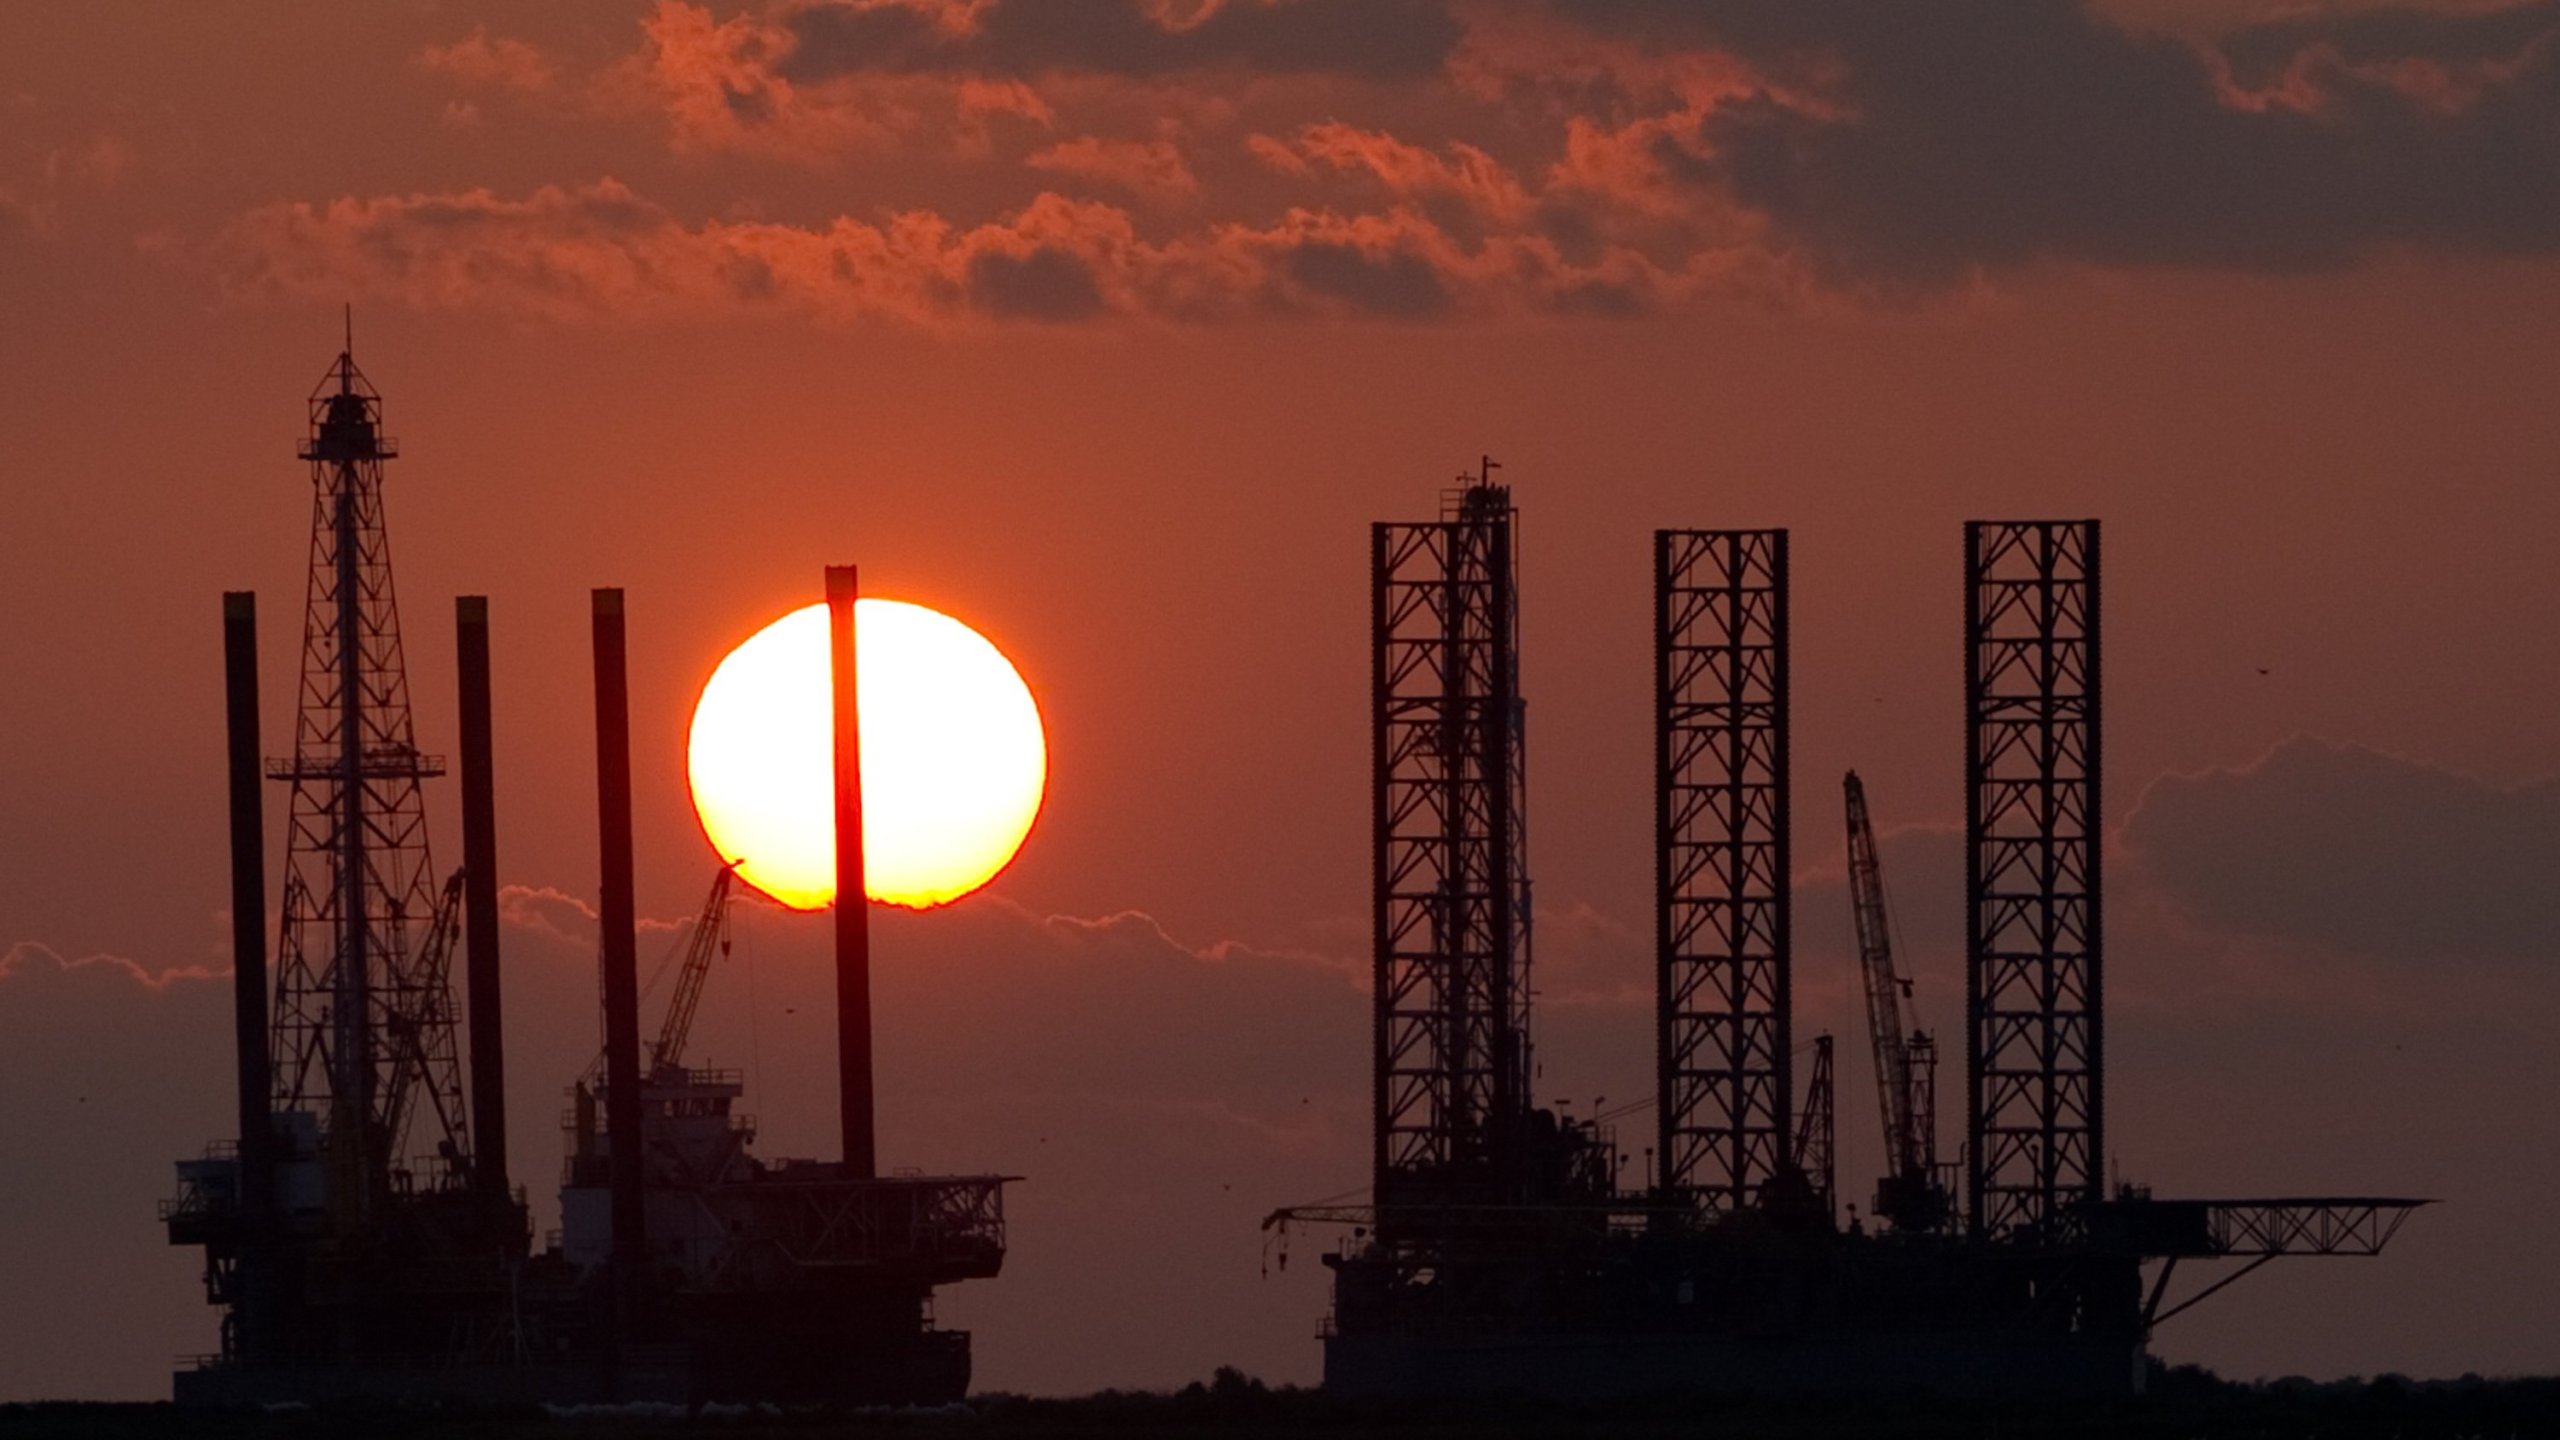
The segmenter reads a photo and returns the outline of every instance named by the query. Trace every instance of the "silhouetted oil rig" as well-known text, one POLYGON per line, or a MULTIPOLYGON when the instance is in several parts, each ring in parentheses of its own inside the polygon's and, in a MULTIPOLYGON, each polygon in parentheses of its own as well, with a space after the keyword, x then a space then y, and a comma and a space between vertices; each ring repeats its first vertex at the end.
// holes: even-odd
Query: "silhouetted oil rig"
MULTIPOLYGON (((2421 1201, 2372 1197, 2177 1201, 2105 1183, 2099 533, 2096 521, 1973 522, 1966 527, 1967 973, 1963 1150, 1939 1163, 1934 1046, 1899 971, 1863 787, 1846 779, 1851 890, 1887 1160, 1866 1226, 1836 1217, 1831 1039, 1793 1036, 1787 533, 1668 530, 1655 534, 1657 1095, 1646 1184, 1627 1191, 1610 1118, 1563 1119, 1530 1096, 1530 917, 1512 500, 1488 463, 1450 493, 1439 520, 1373 527, 1374 1156, 1370 1204, 1282 1209, 1267 1225, 1344 1224, 1325 1344, 1326 1387, 1353 1395, 1542 1394, 1578 1398, 1679 1390, 2123 1393, 2140 1387, 2151 1327, 2279 1255, 2375 1255, 2421 1201), (2173 1303, 2181 1260, 2247 1263, 2173 1303)), ((537 1252, 506 1159, 488 605, 457 602, 464 866, 440 884, 429 852, 423 785, 444 767, 415 742, 383 519, 382 465, 398 453, 349 347, 311 398, 312 559, 293 757, 261 757, 254 596, 224 596, 240 1139, 180 1164, 168 1238, 205 1251, 207 1295, 223 1312, 221 1351, 175 1377, 181 1402, 342 1399, 940 1402, 966 1393, 969 1337, 931 1325, 933 1289, 1000 1270, 1005 1176, 880 1176, 875 1158, 867 907, 837 904, 840 1161, 758 1159, 737 1074, 685 1065, 689 1024, 725 932, 732 875, 721 870, 696 922, 647 1063, 641 1047, 623 594, 593 595, 605 1058, 571 1085, 560 1239, 537 1252), (286 872, 270 989, 263 785, 290 786, 286 872)), ((834 651, 837 834, 861 835, 851 568, 826 572, 834 651)), ((838 895, 866 894, 857 844, 838 847, 838 895)))
MULTIPOLYGON (((239 1141, 179 1163, 179 1193, 163 1212, 171 1243, 204 1247, 208 1298, 223 1311, 220 1353, 175 1376, 179 1401, 202 1403, 373 1399, 929 1403, 960 1399, 970 1374, 969 1336, 930 1324, 934 1287, 997 1274, 1005 1253, 1001 1176, 880 1176, 874 1158, 868 929, 860 844, 839 846, 836 938, 842 1161, 757 1159, 734 1072, 685 1068, 684 1041, 727 911, 726 869, 701 915, 647 1069, 641 1059, 623 598, 599 589, 593 604, 605 1061, 574 1086, 559 1241, 534 1253, 524 1195, 507 1178, 488 612, 481 596, 457 602, 465 865, 439 884, 429 850, 422 784, 444 768, 415 743, 385 529, 381 466, 398 453, 349 345, 310 400, 313 543, 293 758, 266 764, 260 755, 255 597, 225 595, 239 1141), (269 996, 263 783, 290 785, 287 872, 269 996), (457 952, 465 961, 469 1012, 458 1026, 450 971, 457 952), (470 1083, 465 1091, 458 1030, 467 1033, 470 1083)), ((828 570, 835 676, 838 833, 862 834, 852 665, 855 574, 828 570)))
POLYGON ((1326 1388, 1354 1395, 1536 1394, 1574 1398, 1676 1391, 2124 1394, 2141 1388, 2152 1326, 2279 1255, 2375 1255, 2420 1201, 2388 1198, 2166 1199, 2104 1181, 2100 537, 2097 521, 1972 522, 1965 527, 1967 970, 1963 1158, 1937 1162, 1934 1043, 1907 1013, 1862 786, 1847 777, 1852 891, 1888 1159, 1867 1227, 1835 1216, 1830 1037, 1814 1040, 1800 1104, 1793 1030, 1787 532, 1666 530, 1655 534, 1656 1169, 1641 1190, 1621 1190, 1610 1116, 1579 1122, 1535 1106, 1530 1093, 1530 919, 1512 500, 1487 464, 1448 494, 1438 521, 1378 524, 1372 531, 1374 1147, 1370 1204, 1282 1209, 1265 1226, 1344 1225, 1324 1343, 1326 1388), (2185 1300, 2167 1293, 2181 1260, 2247 1262, 2185 1300))

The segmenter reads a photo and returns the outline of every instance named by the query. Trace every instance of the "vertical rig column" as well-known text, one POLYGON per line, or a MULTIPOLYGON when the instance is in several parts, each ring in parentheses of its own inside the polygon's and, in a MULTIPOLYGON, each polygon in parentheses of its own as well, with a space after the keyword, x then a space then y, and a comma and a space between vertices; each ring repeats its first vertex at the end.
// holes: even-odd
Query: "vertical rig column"
POLYGON ((645 1180, 641 1087, 626 636, 623 591, 599 588, 592 595, 600 850, 600 918, 606 1041, 607 1131, 609 1148, 612 1255, 618 1275, 634 1275, 645 1256, 645 1180))
POLYGON ((467 958, 467 999, 473 1132, 476 1140, 472 1180, 483 1195, 503 1200, 508 1194, 498 887, 495 875, 496 827, 494 817, 493 735, 490 639, 486 596, 463 596, 456 603, 467 958))
POLYGON ((836 948, 840 1107, 844 1165, 852 1178, 869 1179, 877 1176, 867 882, 865 862, 860 751, 856 613, 859 591, 856 566, 830 566, 825 569, 825 590, 829 609, 836 851, 836 948))
POLYGON ((2103 1198, 2103 1110, 2100 729, 2100 539, 2097 521, 1973 522, 1967 524, 1968 1180, 1974 1229, 1983 1234, 2038 1239, 2067 1238, 2079 1203, 2103 1198))
POLYGON ((368 851, 366 758, 371 738, 364 729, 364 701, 362 487, 352 467, 344 467, 331 501, 335 539, 335 617, 339 751, 335 895, 339 899, 337 957, 331 996, 336 1009, 334 1042, 338 1071, 332 1078, 334 1144, 360 1146, 361 1165, 368 1171, 385 1162, 374 1142, 377 1077, 375 1061, 368 851))
POLYGON ((1380 1206, 1494 1201, 1520 1188, 1515 1143, 1527 1112, 1527 894, 1521 855, 1522 766, 1510 499, 1506 487, 1476 482, 1461 493, 1453 516, 1436 523, 1378 524, 1372 530, 1375 975, 1375 1199, 1380 1206))
POLYGON ((255 595, 230 591, 223 599, 225 654, 238 1122, 242 1212, 250 1228, 262 1227, 272 1210, 273 1152, 270 1110, 273 1079, 268 1024, 267 906, 255 595))
POLYGON ((1791 1164, 1790 876, 1786 531, 1657 531, 1656 538, 1658 1099, 1663 1188, 1720 1211, 1750 1208, 1791 1164))

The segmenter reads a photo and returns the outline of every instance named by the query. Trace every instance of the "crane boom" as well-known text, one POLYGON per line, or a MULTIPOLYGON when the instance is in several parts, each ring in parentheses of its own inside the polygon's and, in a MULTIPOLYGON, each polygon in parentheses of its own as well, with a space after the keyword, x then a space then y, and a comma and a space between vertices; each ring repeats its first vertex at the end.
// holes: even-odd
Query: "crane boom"
POLYGON ((1945 1195, 1936 1180, 1934 1041, 1905 1018, 1911 983, 1896 971, 1882 873, 1862 784, 1854 770, 1845 776, 1850 890, 1873 1048, 1888 1167, 1876 1199, 1876 1212, 1906 1228, 1932 1228, 1945 1217, 1945 1195))
POLYGON ((1797 1118, 1797 1127, 1791 1150, 1792 1166, 1810 1191, 1813 1202, 1827 1223, 1834 1217, 1836 1171, 1835 1158, 1833 1037, 1827 1033, 1817 1036, 1809 1045, 1813 1056, 1805 1099, 1797 1118))
POLYGON ((737 866, 723 865, 692 929, 679 975, 660 1032, 652 1047, 653 1068, 679 1065, 695 1012, 715 954, 729 953, 728 901, 737 866))

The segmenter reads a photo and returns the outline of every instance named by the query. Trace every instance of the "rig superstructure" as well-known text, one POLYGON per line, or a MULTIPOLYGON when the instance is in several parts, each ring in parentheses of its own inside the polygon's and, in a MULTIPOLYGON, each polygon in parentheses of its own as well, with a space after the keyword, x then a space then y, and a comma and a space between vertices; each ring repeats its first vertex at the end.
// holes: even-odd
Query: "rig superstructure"
MULTIPOLYGON (((517 1343, 509 1318, 528 1254, 527 1208, 506 1181, 499 1081, 484 1079, 478 1150, 463 1095, 450 967, 467 922, 475 937, 495 932, 494 891, 457 875, 439 885, 431 866, 422 784, 445 766, 416 746, 383 511, 383 466, 398 449, 380 430, 381 400, 344 352, 310 399, 309 461, 314 493, 311 560, 293 756, 268 765, 259 756, 255 597, 239 592, 223 599, 230 751, 239 1141, 179 1165, 179 1193, 164 1212, 171 1242, 206 1248, 208 1298, 225 1309, 221 1351, 236 1373, 260 1376, 362 1356, 506 1358, 517 1343), (269 1017, 262 780, 289 785, 287 863, 269 1017)), ((498 1066, 497 949, 489 942, 471 947, 473 1054, 485 1077, 498 1066)), ((466 789, 485 786, 486 747, 471 746, 466 789)))
POLYGON ((2152 1326, 2279 1255, 2375 1255, 2422 1200, 2367 1197, 2178 1201, 2104 1183, 2100 531, 2097 521, 1972 522, 1966 526, 1967 995, 1963 1161, 1936 1161, 1935 1042, 1905 1009, 1862 786, 1847 782, 1853 900, 1889 1156, 1869 1229, 1835 1215, 1829 1037, 1800 1046, 1793 1035, 1787 532, 1664 529, 1654 536, 1657 1156, 1643 1189, 1622 1191, 1608 1117, 1577 1123, 1529 1099, 1528 891, 1513 502, 1488 463, 1447 496, 1439 520, 1372 528, 1375 1151, 1370 1204, 1277 1210, 1265 1227, 1344 1226, 1324 1342, 1326 1388, 1353 1395, 1537 1394, 1575 1398, 1673 1391, 1927 1391, 2107 1395, 2141 1388, 2152 1326), (2242 1259, 2242 1269, 2174 1302, 2168 1284, 2180 1260, 2242 1259))
MULTIPOLYGON (((409 1400, 934 1403, 960 1399, 970 1379, 969 1335, 932 1326, 929 1300, 937 1285, 997 1275, 1005 1255, 1002 1176, 879 1175, 874 1151, 868 925, 860 844, 840 846, 836 921, 843 1160, 760 1160, 735 1105, 742 1077, 683 1064, 685 1039, 725 928, 730 872, 724 869, 689 941, 675 996, 644 1068, 639 1024, 624 596, 608 588, 593 595, 605 1058, 574 1086, 559 1243, 534 1253, 524 1194, 507 1181, 488 608, 482 596, 457 601, 465 866, 439 884, 429 854, 423 782, 444 772, 415 742, 384 522, 381 466, 398 453, 349 345, 311 400, 312 562, 294 756, 261 761, 255 599, 245 591, 224 596, 239 1138, 178 1164, 179 1191, 162 1211, 171 1243, 204 1248, 208 1299, 222 1310, 221 1350, 175 1376, 181 1403, 263 1403, 360 1398, 409 1400), (263 782, 290 784, 287 876, 270 994, 263 782), (451 968, 458 952, 468 971, 468 1089, 451 968)), ((838 818, 861 834, 852 568, 826 572, 834 635, 838 818)))

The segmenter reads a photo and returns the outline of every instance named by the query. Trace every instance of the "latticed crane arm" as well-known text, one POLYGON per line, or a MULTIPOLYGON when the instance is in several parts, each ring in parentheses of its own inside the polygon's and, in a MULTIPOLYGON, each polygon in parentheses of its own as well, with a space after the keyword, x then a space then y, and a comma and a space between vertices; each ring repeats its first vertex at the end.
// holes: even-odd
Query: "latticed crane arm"
POLYGON ((692 929, 679 975, 660 1031, 652 1047, 653 1066, 679 1065, 691 1026, 715 954, 728 954, 731 944, 728 928, 728 902, 737 867, 733 863, 720 869, 704 905, 692 929))
POLYGON ((459 1084, 459 1068, 452 1063, 453 1024, 450 961, 461 934, 464 875, 457 869, 446 882, 419 953, 405 961, 395 953, 385 971, 392 990, 382 1030, 391 1054, 390 1074, 377 1099, 379 1131, 390 1139, 392 1156, 405 1154, 418 1095, 423 1092, 442 1129, 447 1169, 460 1170, 468 1160, 463 1145, 467 1125, 459 1084))
POLYGON ((1880 866, 1861 781, 1854 771, 1845 777, 1850 885, 1889 1166, 1896 1177, 1924 1174, 1927 1163, 1911 1104, 1911 1055, 1900 1012, 1903 983, 1895 972, 1880 866))

